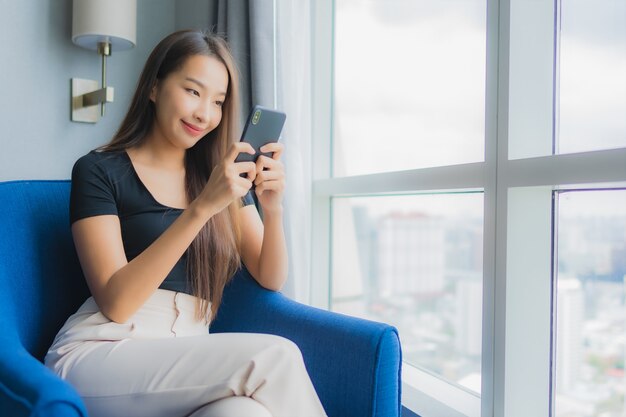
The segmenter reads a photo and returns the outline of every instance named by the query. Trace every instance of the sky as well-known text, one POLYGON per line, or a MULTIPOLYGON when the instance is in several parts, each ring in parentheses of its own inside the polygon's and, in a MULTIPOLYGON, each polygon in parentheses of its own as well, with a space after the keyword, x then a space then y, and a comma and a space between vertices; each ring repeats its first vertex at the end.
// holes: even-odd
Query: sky
POLYGON ((336 175, 350 175, 479 161, 483 160, 485 45, 483 1, 457 1, 454 8, 449 8, 450 2, 367 1, 359 2, 337 1, 335 60, 335 140, 339 142, 334 154, 345 164, 335 164, 336 175), (355 148, 359 149, 359 158, 341 158, 355 148))
MULTIPOLYGON (((334 168, 335 176, 354 175, 482 161, 484 152, 485 56, 485 0, 385 0, 342 0, 336 2, 335 35, 335 97, 334 168)), ((558 102, 560 111, 558 149, 562 153, 626 146, 626 0, 561 0, 560 70, 558 102)), ((609 210, 626 215, 626 208, 622 209, 620 197, 605 198, 609 210)), ((445 199, 413 199, 416 203, 446 209, 445 199)), ((466 208, 473 212, 477 200, 473 198, 466 208)), ((381 199, 380 203, 370 200, 370 204, 381 207, 387 204, 381 199)), ((589 211, 581 206, 581 212, 589 211)))

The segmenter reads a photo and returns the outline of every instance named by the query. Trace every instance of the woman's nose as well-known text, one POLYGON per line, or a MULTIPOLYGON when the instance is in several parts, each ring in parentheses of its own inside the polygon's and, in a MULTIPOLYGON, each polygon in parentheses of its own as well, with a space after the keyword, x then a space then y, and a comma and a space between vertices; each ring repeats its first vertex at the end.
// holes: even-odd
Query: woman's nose
POLYGON ((200 123, 207 124, 211 121, 211 117, 213 116, 212 107, 209 103, 204 103, 204 102, 198 106, 195 110, 194 114, 194 118, 200 123))

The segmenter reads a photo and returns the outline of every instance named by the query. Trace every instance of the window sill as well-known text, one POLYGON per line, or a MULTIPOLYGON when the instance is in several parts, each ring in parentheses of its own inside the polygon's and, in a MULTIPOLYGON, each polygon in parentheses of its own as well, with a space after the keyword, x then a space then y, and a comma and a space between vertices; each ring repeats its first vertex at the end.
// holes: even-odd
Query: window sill
POLYGON ((402 375, 402 405, 421 417, 480 417, 481 407, 481 400, 479 395, 464 390, 428 373, 403 362, 402 375))

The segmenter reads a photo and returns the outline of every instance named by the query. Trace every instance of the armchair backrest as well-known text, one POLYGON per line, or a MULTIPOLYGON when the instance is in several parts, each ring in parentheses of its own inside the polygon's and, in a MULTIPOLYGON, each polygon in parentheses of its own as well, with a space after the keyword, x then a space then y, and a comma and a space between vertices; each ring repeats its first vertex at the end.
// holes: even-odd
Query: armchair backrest
POLYGON ((3 212, 0 216, 0 338, 19 338, 24 347, 35 357, 42 360, 56 333, 67 319, 89 295, 75 250, 69 224, 69 201, 70 181, 39 181, 13 181, 0 183, 0 203, 3 212))

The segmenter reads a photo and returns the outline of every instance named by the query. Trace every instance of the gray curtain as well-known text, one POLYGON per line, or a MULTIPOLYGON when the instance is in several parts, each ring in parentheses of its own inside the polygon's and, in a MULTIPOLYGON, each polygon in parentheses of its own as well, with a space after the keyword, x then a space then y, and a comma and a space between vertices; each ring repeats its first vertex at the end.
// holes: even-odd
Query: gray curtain
POLYGON ((243 123, 253 105, 261 105, 272 108, 276 107, 275 96, 275 43, 274 0, 212 0, 209 9, 209 22, 216 32, 224 36, 230 45, 240 71, 242 113, 241 118, 243 123))
MULTIPOLYGON (((251 107, 256 104, 272 108, 278 107, 278 92, 275 78, 277 62, 276 48, 278 44, 275 40, 276 32, 276 16, 274 0, 211 0, 209 4, 209 27, 226 38, 229 43, 240 72, 242 110, 241 121, 244 123, 251 107)), ((296 279, 302 278, 304 283, 299 286, 308 288, 308 262, 301 262, 303 249, 298 247, 294 253, 294 231, 302 231, 289 226, 292 221, 302 223, 300 218, 286 214, 285 229, 290 259, 300 262, 299 266, 289 261, 289 278, 281 291, 292 298, 296 293, 296 279)), ((307 186, 302 184, 296 193, 291 192, 293 198, 297 198, 307 186)), ((287 195, 284 202, 287 214, 291 206, 290 199, 287 195)), ((286 157, 282 157, 287 171, 291 168, 287 163, 286 157)), ((255 201, 260 214, 263 215, 259 203, 255 201)), ((287 138, 284 131, 283 141, 287 138)), ((288 179, 291 173, 287 172, 288 179)), ((288 119, 295 117, 291 115, 288 119)), ((292 152, 296 151, 295 146, 292 152)))

